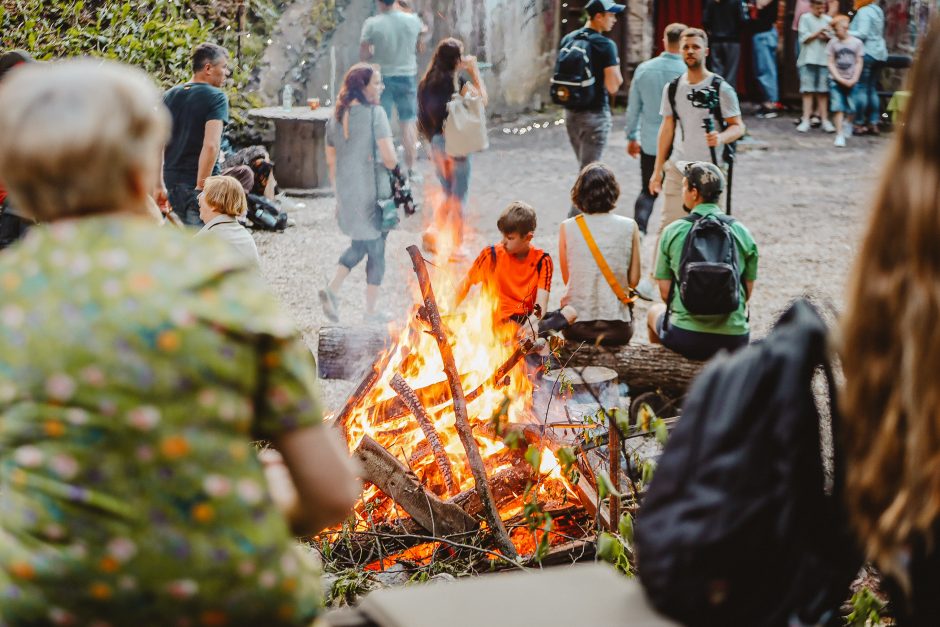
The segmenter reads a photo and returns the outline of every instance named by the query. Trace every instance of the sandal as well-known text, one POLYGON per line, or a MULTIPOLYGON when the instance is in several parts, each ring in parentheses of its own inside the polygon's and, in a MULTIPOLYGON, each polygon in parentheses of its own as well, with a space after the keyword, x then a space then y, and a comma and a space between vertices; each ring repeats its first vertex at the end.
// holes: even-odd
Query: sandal
POLYGON ((870 132, 866 125, 854 125, 852 133, 855 136, 861 136, 866 135, 870 132))

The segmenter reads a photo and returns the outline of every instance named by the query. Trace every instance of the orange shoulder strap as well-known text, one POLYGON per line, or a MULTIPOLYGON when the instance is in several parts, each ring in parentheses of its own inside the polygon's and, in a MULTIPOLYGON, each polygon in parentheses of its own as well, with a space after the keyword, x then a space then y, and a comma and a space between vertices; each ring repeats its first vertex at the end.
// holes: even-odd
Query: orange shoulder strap
POLYGON ((633 303, 635 299, 628 296, 618 282, 612 271, 601 253, 585 221, 583 214, 578 214, 575 219, 582 234, 591 252, 598 267, 618 299, 624 304, 628 305, 633 303))

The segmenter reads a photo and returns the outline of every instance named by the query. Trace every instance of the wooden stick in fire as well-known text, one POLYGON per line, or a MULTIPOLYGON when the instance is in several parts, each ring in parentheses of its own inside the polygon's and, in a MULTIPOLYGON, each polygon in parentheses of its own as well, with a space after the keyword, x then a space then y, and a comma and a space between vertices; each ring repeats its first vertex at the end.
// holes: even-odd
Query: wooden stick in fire
POLYGON ((419 284, 426 313, 441 354, 445 373, 451 387, 455 416, 455 427, 466 454, 487 522, 494 535, 496 545, 503 554, 512 559, 517 558, 517 552, 500 517, 491 492, 481 454, 472 433, 467 412, 467 405, 449 341, 444 329, 425 262, 418 248, 413 245, 407 248, 413 264, 419 284))
POLYGON ((396 373, 390 381, 390 385, 404 404, 408 407, 415 417, 432 449, 434 457, 442 475, 449 494, 454 496, 458 491, 454 479, 452 468, 445 449, 435 428, 432 420, 418 398, 415 392, 400 374, 396 373))

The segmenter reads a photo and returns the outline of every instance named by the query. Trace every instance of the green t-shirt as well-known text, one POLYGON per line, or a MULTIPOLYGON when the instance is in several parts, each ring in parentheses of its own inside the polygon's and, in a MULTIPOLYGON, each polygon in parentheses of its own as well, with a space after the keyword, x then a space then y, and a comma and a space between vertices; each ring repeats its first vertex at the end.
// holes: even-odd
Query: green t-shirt
POLYGON ((418 41, 422 28, 422 22, 417 16, 400 10, 391 10, 368 18, 363 25, 361 36, 361 42, 370 44, 374 47, 371 62, 379 65, 384 76, 416 76, 418 71, 416 54, 418 41))
MULTIPOLYGON (((183 183, 195 186, 198 173, 199 161, 204 139, 206 122, 213 120, 220 120, 226 125, 229 121, 229 107, 228 98, 224 91, 206 83, 194 83, 190 82, 170 88, 164 95, 164 103, 172 115, 172 133, 164 154, 164 176, 167 184, 183 183)), ((218 174, 218 164, 215 164, 213 174, 218 174)))
MULTIPOLYGON (((740 303, 738 309, 731 314, 709 315, 692 315, 685 308, 681 300, 678 289, 674 291, 669 322, 679 328, 690 331, 726 335, 742 335, 749 332, 749 326, 747 312, 745 281, 753 281, 757 280, 758 252, 757 245, 747 228, 736 220, 730 226, 738 248, 742 274, 740 303)), ((679 265, 686 238, 693 225, 690 221, 682 219, 672 223, 664 230, 660 240, 660 247, 654 277, 661 280, 674 280, 679 273, 679 265)), ((692 213, 704 216, 723 213, 717 204, 705 203, 695 207, 692 213)))
POLYGON ((273 503, 252 440, 268 439, 321 422, 315 362, 287 315, 251 264, 226 243, 158 226, 147 219, 114 215, 71 220, 37 228, 0 258, 0 490, 0 624, 225 625, 297 626, 310 623, 317 610, 319 584, 273 503))

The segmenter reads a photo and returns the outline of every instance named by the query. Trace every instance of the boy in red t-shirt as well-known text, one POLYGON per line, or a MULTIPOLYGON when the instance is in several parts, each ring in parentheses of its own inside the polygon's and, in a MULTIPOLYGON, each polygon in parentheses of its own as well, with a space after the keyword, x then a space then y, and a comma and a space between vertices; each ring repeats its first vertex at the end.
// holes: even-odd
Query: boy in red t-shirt
POLYGON ((535 210, 529 205, 520 201, 513 201, 498 219, 497 226, 503 237, 500 243, 484 248, 476 259, 457 292, 457 303, 462 302, 472 286, 479 283, 489 285, 498 296, 499 304, 495 322, 501 323, 511 321, 534 330, 546 310, 552 278, 553 264, 549 253, 531 245, 537 222, 535 210))

